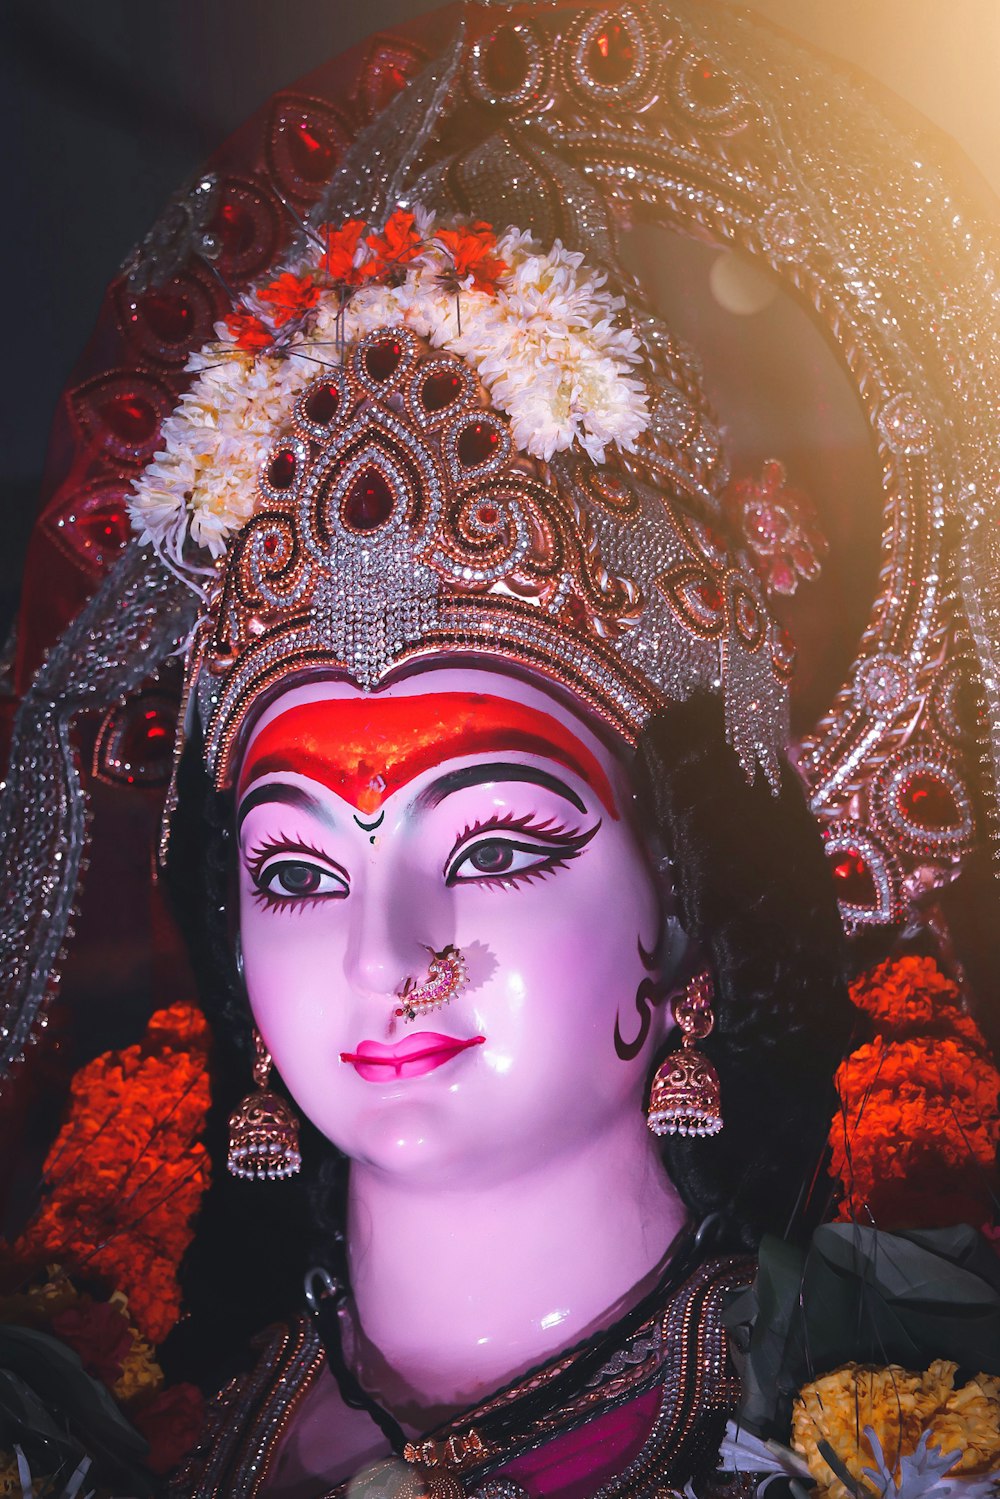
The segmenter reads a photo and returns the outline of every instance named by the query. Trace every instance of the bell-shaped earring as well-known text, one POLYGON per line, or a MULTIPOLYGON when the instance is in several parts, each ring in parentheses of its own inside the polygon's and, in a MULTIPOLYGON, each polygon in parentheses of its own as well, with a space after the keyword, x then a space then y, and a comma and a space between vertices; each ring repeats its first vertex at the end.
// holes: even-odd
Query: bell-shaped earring
POLYGON ((714 994, 710 975, 705 971, 691 980, 675 1008, 674 1017, 683 1034, 682 1049, 667 1056, 657 1070, 653 1080, 647 1118, 649 1129, 656 1135, 708 1136, 718 1134, 723 1126, 720 1103, 720 1088, 718 1076, 712 1064, 697 1048, 696 1043, 709 1035, 714 1027, 714 1015, 711 1007, 714 994))
POLYGON ((247 1179, 286 1178, 297 1173, 301 1166, 298 1121, 286 1100, 267 1087, 273 1060, 256 1028, 254 1034, 256 1054, 253 1072, 256 1091, 246 1096, 230 1116, 229 1125, 228 1170, 234 1176, 247 1179))

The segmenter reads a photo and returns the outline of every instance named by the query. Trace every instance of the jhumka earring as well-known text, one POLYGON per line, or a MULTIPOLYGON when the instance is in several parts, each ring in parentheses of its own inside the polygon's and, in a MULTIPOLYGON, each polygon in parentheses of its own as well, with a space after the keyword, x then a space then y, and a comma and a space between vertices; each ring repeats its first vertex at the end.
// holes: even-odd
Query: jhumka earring
POLYGON ((301 1166, 297 1120, 287 1101, 267 1087, 273 1061, 259 1032, 254 1029, 256 1056, 253 1072, 256 1091, 246 1096, 230 1116, 229 1127, 228 1170, 234 1176, 247 1179, 286 1178, 297 1173, 301 1166))
POLYGON ((413 1020, 419 1015, 439 1009, 460 994, 469 985, 468 973, 463 953, 456 947, 450 944, 440 951, 427 947, 431 960, 426 978, 418 983, 411 978, 406 979, 398 996, 401 1003, 393 1012, 396 1017, 413 1020))
POLYGON ((715 1068, 697 1048, 696 1043, 707 1037, 715 1026, 712 1009, 713 989, 710 974, 703 972, 691 980, 673 1014, 683 1034, 682 1048, 666 1057, 654 1075, 647 1117, 648 1127, 657 1135, 707 1136, 719 1134, 723 1126, 720 1103, 720 1084, 715 1068))

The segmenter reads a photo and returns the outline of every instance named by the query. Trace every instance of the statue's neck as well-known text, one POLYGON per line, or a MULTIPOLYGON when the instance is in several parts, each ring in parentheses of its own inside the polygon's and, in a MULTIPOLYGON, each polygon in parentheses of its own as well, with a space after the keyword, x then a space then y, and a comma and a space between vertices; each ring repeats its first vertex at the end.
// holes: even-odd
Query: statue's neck
POLYGON ((686 1220, 686 1210, 667 1176, 642 1118, 616 1120, 606 1133, 536 1170, 495 1182, 467 1180, 449 1187, 406 1184, 390 1174, 359 1164, 352 1165, 349 1191, 348 1252, 363 1374, 375 1382, 383 1402, 412 1424, 427 1430, 435 1416, 465 1407, 614 1320, 646 1291, 686 1220))

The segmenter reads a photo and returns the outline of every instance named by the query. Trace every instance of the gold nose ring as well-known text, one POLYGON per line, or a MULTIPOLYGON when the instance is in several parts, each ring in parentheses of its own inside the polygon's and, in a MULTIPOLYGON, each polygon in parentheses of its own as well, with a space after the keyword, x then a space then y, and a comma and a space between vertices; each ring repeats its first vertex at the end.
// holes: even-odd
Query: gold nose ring
POLYGON ((412 978, 407 978, 398 995, 401 1003, 393 1012, 395 1016, 411 1021, 422 1015, 443 1007, 464 991, 469 981, 465 959, 461 951, 452 944, 439 951, 426 947, 431 956, 426 978, 418 982, 412 978))

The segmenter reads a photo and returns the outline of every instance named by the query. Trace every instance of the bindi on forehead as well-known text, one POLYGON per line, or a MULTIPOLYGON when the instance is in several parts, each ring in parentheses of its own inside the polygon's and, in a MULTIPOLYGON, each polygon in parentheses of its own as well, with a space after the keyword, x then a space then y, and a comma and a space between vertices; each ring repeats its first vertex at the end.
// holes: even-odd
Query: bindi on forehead
POLYGON ((558 719, 533 707, 484 694, 438 693, 396 698, 325 699, 296 705, 275 717, 253 739, 241 770, 238 792, 241 797, 252 781, 269 774, 291 772, 305 775, 335 792, 363 813, 374 814, 387 798, 418 775, 455 758, 499 751, 538 754, 564 765, 590 785, 613 816, 617 816, 608 777, 592 752, 558 719))

